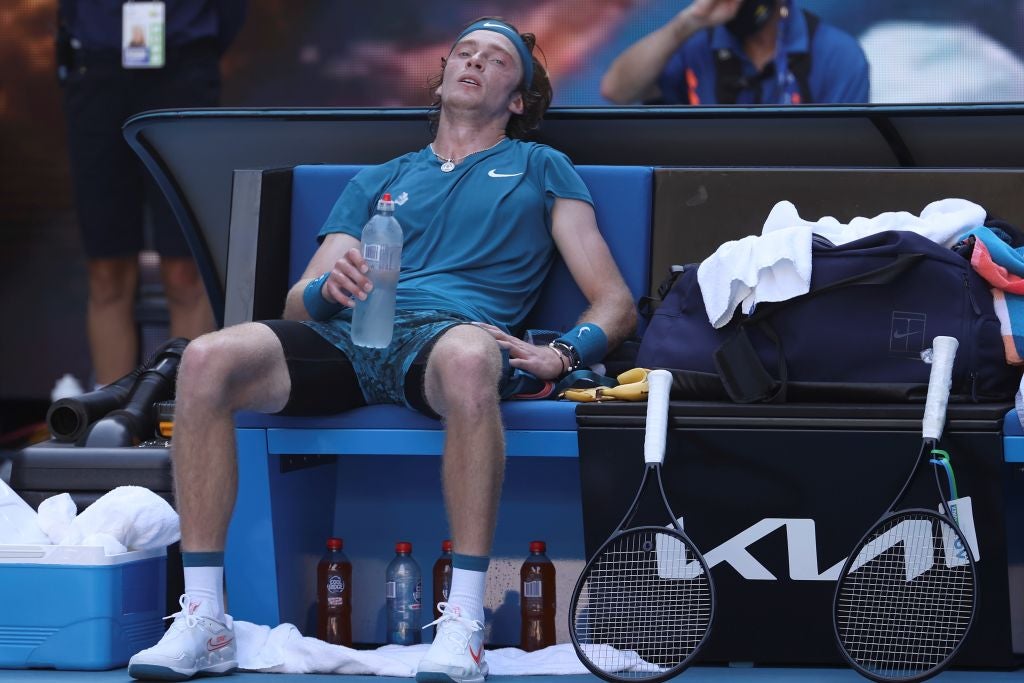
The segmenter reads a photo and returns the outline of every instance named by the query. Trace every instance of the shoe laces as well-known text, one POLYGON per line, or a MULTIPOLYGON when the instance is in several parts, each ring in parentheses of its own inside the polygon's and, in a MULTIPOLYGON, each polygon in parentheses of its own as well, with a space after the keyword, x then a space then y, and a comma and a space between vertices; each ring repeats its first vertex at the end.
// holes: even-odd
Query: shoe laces
POLYGON ((184 617, 186 627, 193 628, 199 624, 199 618, 189 611, 191 600, 188 594, 182 594, 179 599, 179 604, 182 609, 178 612, 164 617, 163 620, 174 619, 180 616, 184 617))
POLYGON ((458 609, 454 605, 450 610, 448 602, 439 602, 437 607, 442 616, 423 627, 425 629, 438 624, 437 635, 445 637, 461 652, 467 649, 474 633, 483 630, 484 626, 480 621, 463 617, 458 609), (450 628, 456 626, 460 628, 450 628))

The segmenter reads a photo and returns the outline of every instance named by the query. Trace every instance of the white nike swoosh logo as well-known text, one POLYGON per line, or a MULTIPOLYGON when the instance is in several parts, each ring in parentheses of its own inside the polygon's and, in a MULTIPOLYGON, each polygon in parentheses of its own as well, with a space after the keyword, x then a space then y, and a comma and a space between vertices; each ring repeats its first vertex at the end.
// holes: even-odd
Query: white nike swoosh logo
POLYGON ((499 173, 496 169, 492 169, 488 172, 488 176, 494 178, 503 178, 519 176, 523 174, 523 172, 513 173, 499 173))
POLYGON ((482 26, 502 29, 507 31, 509 28, 501 24, 497 24, 489 22, 485 22, 482 26))

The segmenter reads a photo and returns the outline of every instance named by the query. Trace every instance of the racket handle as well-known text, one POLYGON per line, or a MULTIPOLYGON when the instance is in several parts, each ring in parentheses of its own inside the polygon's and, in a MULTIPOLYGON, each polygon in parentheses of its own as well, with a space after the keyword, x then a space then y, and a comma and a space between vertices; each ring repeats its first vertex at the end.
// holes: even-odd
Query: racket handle
POLYGON ((922 434, 925 439, 938 440, 942 434, 951 386, 951 378, 954 361, 958 346, 957 338, 940 336, 933 340, 932 350, 933 354, 923 422, 922 434))
POLYGON ((672 374, 666 370, 654 370, 647 374, 648 389, 645 439, 644 444, 644 457, 646 463, 662 463, 664 459, 666 440, 669 395, 672 382, 672 374))

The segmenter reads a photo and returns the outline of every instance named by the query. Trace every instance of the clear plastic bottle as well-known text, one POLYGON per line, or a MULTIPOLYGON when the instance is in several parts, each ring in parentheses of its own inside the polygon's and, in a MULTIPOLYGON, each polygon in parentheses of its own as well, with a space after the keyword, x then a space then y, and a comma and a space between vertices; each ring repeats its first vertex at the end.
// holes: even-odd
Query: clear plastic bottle
POLYGON ((396 292, 399 275, 403 237, 401 226, 394 217, 395 203, 386 192, 377 204, 377 212, 364 226, 361 236, 361 248, 363 257, 369 267, 368 275, 373 284, 373 289, 364 301, 357 301, 352 318, 352 338, 354 343, 363 347, 384 348, 390 344, 393 335, 396 292))
POLYGON ((452 554, 453 546, 452 541, 447 539, 441 542, 441 554, 434 564, 432 572, 433 602, 432 608, 435 621, 441 616, 437 607, 438 603, 447 601, 450 591, 453 570, 452 563, 452 554))
POLYGON ((555 617, 556 613, 555 566, 546 555, 546 544, 542 541, 531 541, 530 546, 530 554, 521 567, 521 649, 529 653, 555 644, 555 617))
POLYGON ((421 574, 419 566, 411 556, 412 543, 401 541, 395 544, 396 557, 388 564, 386 571, 386 590, 387 644, 410 645, 420 643, 420 623, 422 592, 421 574))
POLYGON ((342 539, 332 537, 327 540, 327 551, 319 563, 317 569, 318 617, 317 638, 332 644, 352 646, 351 619, 351 601, 352 589, 351 582, 352 568, 350 562, 342 551, 343 545, 342 539))

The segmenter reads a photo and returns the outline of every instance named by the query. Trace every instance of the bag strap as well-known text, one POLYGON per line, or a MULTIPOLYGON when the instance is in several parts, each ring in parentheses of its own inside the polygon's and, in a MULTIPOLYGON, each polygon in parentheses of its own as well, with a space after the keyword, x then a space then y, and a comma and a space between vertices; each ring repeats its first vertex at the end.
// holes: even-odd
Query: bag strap
POLYGON ((812 289, 804 294, 785 301, 758 305, 753 314, 749 316, 738 324, 736 333, 716 349, 713 355, 714 363, 726 391, 734 402, 741 403, 764 402, 785 402, 788 382, 788 371, 781 339, 769 323, 768 317, 797 302, 803 302, 827 293, 852 286, 889 284, 917 265, 926 257, 923 253, 902 253, 885 266, 840 280, 812 289), (766 371, 750 340, 746 329, 755 324, 769 339, 775 347, 777 360, 777 380, 766 371))

